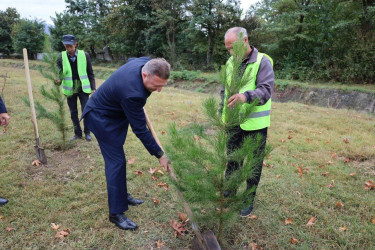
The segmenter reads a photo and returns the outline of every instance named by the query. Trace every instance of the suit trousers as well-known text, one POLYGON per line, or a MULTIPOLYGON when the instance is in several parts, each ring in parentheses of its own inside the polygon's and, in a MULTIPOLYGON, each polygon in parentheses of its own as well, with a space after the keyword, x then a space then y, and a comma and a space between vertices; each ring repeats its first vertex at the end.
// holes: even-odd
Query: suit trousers
MULTIPOLYGON (((80 93, 75 93, 67 98, 67 102, 70 110, 71 118, 74 128, 74 132, 76 136, 82 137, 82 131, 79 120, 78 116, 77 99, 78 98, 79 98, 81 105, 81 109, 82 113, 86 104, 89 99, 89 94, 82 92, 78 92, 80 93)), ((90 130, 87 126, 85 119, 84 120, 84 133, 86 134, 90 134, 90 130)))
POLYGON ((116 143, 114 138, 112 137, 118 135, 114 132, 117 130, 128 130, 126 125, 121 129, 121 126, 116 129, 107 124, 112 124, 117 125, 122 123, 120 122, 109 121, 108 118, 104 117, 98 112, 94 111, 90 111, 84 117, 90 130, 92 131, 98 141, 105 164, 105 174, 107 183, 107 187, 109 211, 112 214, 117 214, 122 213, 128 210, 126 171, 126 159, 123 147, 124 139, 116 143))
MULTIPOLYGON (((245 138, 249 137, 249 136, 253 138, 256 143, 258 136, 262 137, 258 143, 260 143, 259 147, 254 150, 253 154, 255 158, 260 158, 254 164, 254 176, 247 180, 247 190, 255 188, 253 192, 250 195, 249 200, 253 203, 256 194, 256 190, 259 183, 262 171, 264 157, 259 157, 264 154, 265 149, 266 145, 267 133, 267 127, 259 130, 249 131, 242 130, 239 126, 230 130, 229 133, 232 135, 229 140, 227 145, 227 149, 228 153, 230 153, 241 147, 243 143, 245 138)), ((226 173, 225 174, 228 179, 231 173, 239 168, 243 164, 236 161, 229 161, 227 165, 226 173)), ((231 192, 236 192, 236 190, 228 190, 231 192)))

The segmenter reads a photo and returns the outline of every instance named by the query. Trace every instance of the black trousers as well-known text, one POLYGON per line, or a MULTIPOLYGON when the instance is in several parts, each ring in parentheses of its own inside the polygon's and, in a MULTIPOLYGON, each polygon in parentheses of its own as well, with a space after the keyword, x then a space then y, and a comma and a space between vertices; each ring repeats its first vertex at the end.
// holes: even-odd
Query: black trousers
MULTIPOLYGON (((243 143, 245 138, 249 137, 249 136, 253 138, 255 143, 257 142, 257 138, 261 136, 259 147, 254 150, 253 154, 255 158, 259 158, 257 162, 255 162, 254 167, 254 176, 247 180, 247 190, 251 189, 255 187, 254 191, 250 195, 249 199, 253 202, 256 194, 256 189, 260 181, 263 164, 264 157, 261 157, 264 153, 266 145, 267 133, 267 127, 259 130, 249 131, 242 130, 239 126, 230 130, 229 132, 231 135, 227 145, 227 149, 228 153, 230 153, 241 147, 243 143)), ((243 164, 235 161, 229 161, 227 165, 226 173, 226 177, 229 177, 231 173, 239 168, 243 164)), ((236 190, 228 190, 231 192, 236 192, 236 190)))
MULTIPOLYGON (((81 110, 83 113, 83 110, 89 98, 89 94, 83 92, 79 92, 72 95, 67 98, 67 102, 70 110, 71 118, 74 128, 74 132, 76 136, 82 137, 82 131, 79 120, 78 115, 77 102, 77 98, 79 98, 81 105, 81 110)), ((85 118, 84 121, 84 133, 86 134, 90 134, 90 131, 86 123, 85 118)))

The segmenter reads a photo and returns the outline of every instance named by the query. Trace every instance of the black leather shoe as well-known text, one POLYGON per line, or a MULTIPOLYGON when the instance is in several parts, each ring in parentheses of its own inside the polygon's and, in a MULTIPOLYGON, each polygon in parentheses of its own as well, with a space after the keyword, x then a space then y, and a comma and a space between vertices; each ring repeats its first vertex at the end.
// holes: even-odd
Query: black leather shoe
POLYGON ((109 216, 109 220, 113 223, 119 228, 125 230, 134 230, 138 227, 137 226, 133 221, 126 217, 124 213, 120 213, 122 214, 110 214, 109 216))
POLYGON ((242 217, 246 217, 250 215, 253 209, 253 205, 250 206, 245 208, 240 211, 240 216, 242 217))
POLYGON ((128 204, 134 206, 139 205, 145 202, 143 201, 145 200, 137 199, 133 198, 128 192, 127 196, 128 194, 127 198, 128 204))
POLYGON ((9 202, 8 201, 8 200, 0 197, 0 206, 4 205, 9 202))
POLYGON ((86 134, 85 137, 86 141, 91 141, 92 140, 92 136, 90 134, 86 134))
POLYGON ((82 139, 82 136, 75 135, 69 140, 72 141, 79 139, 82 139))

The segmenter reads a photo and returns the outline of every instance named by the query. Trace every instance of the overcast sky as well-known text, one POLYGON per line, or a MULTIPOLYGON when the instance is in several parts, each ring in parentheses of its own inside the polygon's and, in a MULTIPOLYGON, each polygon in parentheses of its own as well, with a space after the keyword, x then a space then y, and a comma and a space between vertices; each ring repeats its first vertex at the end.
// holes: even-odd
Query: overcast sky
MULTIPOLYGON (((44 21, 48 24, 53 24, 50 16, 55 17, 55 12, 60 13, 65 9, 65 0, 0 0, 0 10, 5 11, 9 7, 13 7, 17 9, 17 11, 21 16, 21 18, 35 19, 36 18, 44 21)), ((260 0, 241 0, 242 3, 241 6, 246 12, 250 5, 255 3, 260 0)))

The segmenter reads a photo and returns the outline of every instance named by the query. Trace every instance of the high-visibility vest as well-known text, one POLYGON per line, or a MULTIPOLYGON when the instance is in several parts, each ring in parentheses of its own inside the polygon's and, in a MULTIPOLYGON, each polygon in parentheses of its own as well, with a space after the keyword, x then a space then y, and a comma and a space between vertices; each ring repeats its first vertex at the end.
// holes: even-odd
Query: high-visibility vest
MULTIPOLYGON (((248 131, 257 130, 271 126, 270 124, 271 98, 263 105, 255 106, 250 114, 244 123, 240 124, 241 129, 248 131)), ((273 61, 271 57, 263 53, 258 53, 256 62, 248 64, 244 73, 242 77, 247 77, 247 84, 240 89, 239 93, 243 93, 250 90, 255 90, 256 86, 256 79, 263 56, 267 56, 270 60, 273 66, 273 61)), ((227 80, 230 80, 232 78, 233 66, 233 57, 228 59, 226 64, 227 74, 227 80)), ((227 102, 229 98, 227 91, 225 88, 224 108, 223 106, 222 121, 225 122, 226 120, 227 102)), ((246 109, 246 105, 251 105, 248 103, 243 103, 241 108, 246 109)))
MULTIPOLYGON (((63 94, 69 96, 73 94, 73 78, 71 66, 66 51, 61 52, 62 56, 63 74, 62 86, 62 90, 63 94)), ((87 69, 87 62, 85 54, 83 50, 78 50, 77 59, 77 65, 78 73, 82 86, 83 93, 84 92, 90 94, 91 92, 91 88, 86 69, 87 69)))

